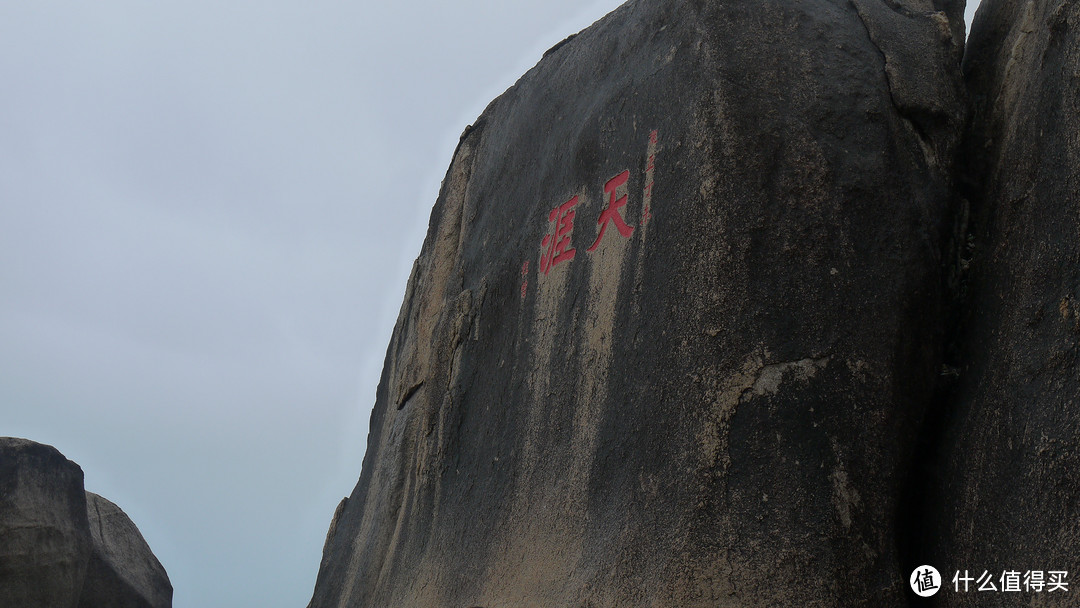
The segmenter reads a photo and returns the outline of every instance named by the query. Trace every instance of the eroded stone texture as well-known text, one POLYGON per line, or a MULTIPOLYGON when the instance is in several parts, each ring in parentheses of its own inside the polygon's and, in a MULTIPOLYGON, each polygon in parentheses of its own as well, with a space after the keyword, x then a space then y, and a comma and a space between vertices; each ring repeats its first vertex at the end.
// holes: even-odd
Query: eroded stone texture
POLYGON ((91 545, 83 487, 83 473, 79 466, 68 460, 53 447, 21 439, 0 438, 0 606, 32 608, 73 608, 77 605, 87 568, 91 545))
POLYGON ((553 50, 467 129, 451 163, 387 353, 360 481, 334 517, 311 607, 349 606, 900 606, 905 600, 907 573, 900 573, 895 521, 924 407, 930 401, 940 361, 943 250, 951 232, 951 158, 963 118, 956 5, 948 4, 764 0, 727 2, 634 0, 553 50))
POLYGON ((93 549, 79 604, 79 608, 169 608, 172 604, 172 587, 167 574, 133 522, 116 504, 88 491, 86 495, 88 517, 93 549))
MULTIPOLYGON (((1063 0, 984 0, 973 25, 965 68, 975 112, 962 170, 972 192, 974 253, 964 327, 959 385, 942 422, 935 495, 927 511, 929 521, 938 523, 929 539, 931 559, 950 576, 959 568, 1002 575, 1005 571, 1069 571, 1071 592, 1004 594, 1001 605, 1074 606, 1075 578, 1080 571, 1080 251, 1080 4, 1063 0)), ((976 595, 942 594, 942 606, 982 606, 976 595)))

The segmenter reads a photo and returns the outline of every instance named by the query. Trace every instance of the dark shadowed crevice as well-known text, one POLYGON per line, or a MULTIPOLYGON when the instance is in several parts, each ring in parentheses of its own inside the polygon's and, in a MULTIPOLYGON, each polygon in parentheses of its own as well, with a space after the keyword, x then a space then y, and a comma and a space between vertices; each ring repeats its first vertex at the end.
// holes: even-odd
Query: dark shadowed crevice
MULTIPOLYGON (((940 569, 944 585, 948 584, 948 576, 934 560, 940 541, 935 536, 941 528, 941 494, 948 486, 943 463, 949 452, 946 445, 949 426, 958 414, 957 399, 965 353, 964 320, 971 304, 969 296, 969 271, 976 245, 973 209, 978 209, 982 197, 979 178, 966 168, 978 164, 978 152, 970 142, 971 118, 970 114, 953 162, 955 201, 952 207, 952 230, 942 258, 943 298, 943 339, 941 365, 933 381, 935 386, 933 396, 920 425, 909 470, 901 490, 896 519, 896 543, 901 572, 906 574, 927 563, 940 569)), ((909 606, 924 606, 936 604, 939 598, 921 598, 910 592, 907 596, 909 606)))

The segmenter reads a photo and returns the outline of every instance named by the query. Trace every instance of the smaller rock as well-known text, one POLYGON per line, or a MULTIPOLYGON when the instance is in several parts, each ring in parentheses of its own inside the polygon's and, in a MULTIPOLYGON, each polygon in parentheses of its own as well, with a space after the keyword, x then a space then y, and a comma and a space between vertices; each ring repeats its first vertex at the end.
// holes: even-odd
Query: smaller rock
POLYGON ((133 522, 116 504, 94 493, 86 492, 87 511, 92 542, 92 551, 79 605, 80 608, 167 608, 171 606, 173 589, 167 574, 133 522))

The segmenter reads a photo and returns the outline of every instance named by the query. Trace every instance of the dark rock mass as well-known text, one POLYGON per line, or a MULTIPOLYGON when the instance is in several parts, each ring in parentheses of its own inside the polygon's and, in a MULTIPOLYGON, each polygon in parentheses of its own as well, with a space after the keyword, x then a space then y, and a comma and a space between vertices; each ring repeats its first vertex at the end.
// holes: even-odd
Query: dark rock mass
POLYGON ((165 571, 135 525, 117 505, 95 494, 86 492, 87 508, 93 546, 87 577, 78 608, 154 608, 171 606, 172 586, 165 571))
POLYGON ((0 607, 60 608, 76 606, 86 574, 91 544, 81 468, 52 447, 21 439, 0 438, 0 607))
POLYGON ((83 471, 54 448, 23 439, 0 438, 0 607, 39 608, 171 608, 172 588, 167 575, 133 523, 117 506, 101 497, 83 490, 83 471))
MULTIPOLYGON (((971 267, 959 344, 961 365, 958 383, 941 413, 934 495, 926 513, 932 527, 933 559, 952 572, 970 570, 969 575, 1040 572, 1048 584, 1052 571, 1080 574, 1080 253, 1080 4, 1069 0, 984 0, 973 27, 964 69, 975 112, 961 168, 973 211, 971 267)), ((1066 593, 1029 589, 1025 584, 1002 605, 1076 606, 1076 580, 1066 593)), ((976 594, 943 594, 942 606, 986 605, 976 594)))
POLYGON ((551 51, 465 131, 443 183, 386 357, 360 480, 334 517, 310 607, 627 606, 900 606, 909 599, 900 512, 909 508, 908 490, 924 413, 934 398, 944 351, 946 283, 954 231, 953 160, 967 112, 960 71, 962 5, 928 0, 765 0, 749 1, 633 0, 551 51))

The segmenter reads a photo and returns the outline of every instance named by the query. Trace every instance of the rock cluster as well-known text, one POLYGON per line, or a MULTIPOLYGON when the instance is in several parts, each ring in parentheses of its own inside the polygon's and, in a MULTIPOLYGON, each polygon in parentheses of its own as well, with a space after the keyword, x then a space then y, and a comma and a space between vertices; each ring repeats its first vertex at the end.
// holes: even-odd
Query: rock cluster
POLYGON ((172 588, 166 573, 131 520, 116 505, 101 497, 83 490, 83 471, 53 447, 22 439, 0 438, 0 606, 26 608, 171 608, 172 588))
MULTIPOLYGON (((1079 9, 1069 0, 985 0, 964 62, 963 3, 946 0, 739 0, 633 0, 553 49, 465 130, 448 171, 388 349, 359 483, 334 515, 310 606, 899 606, 915 599, 908 583, 912 568, 932 560, 947 577, 958 568, 1080 570, 1078 364, 1080 332, 1079 9)), ((1053 605, 1069 598, 1028 589, 1004 599, 1053 605)), ((942 592, 942 605, 972 605, 986 597, 942 592)))

